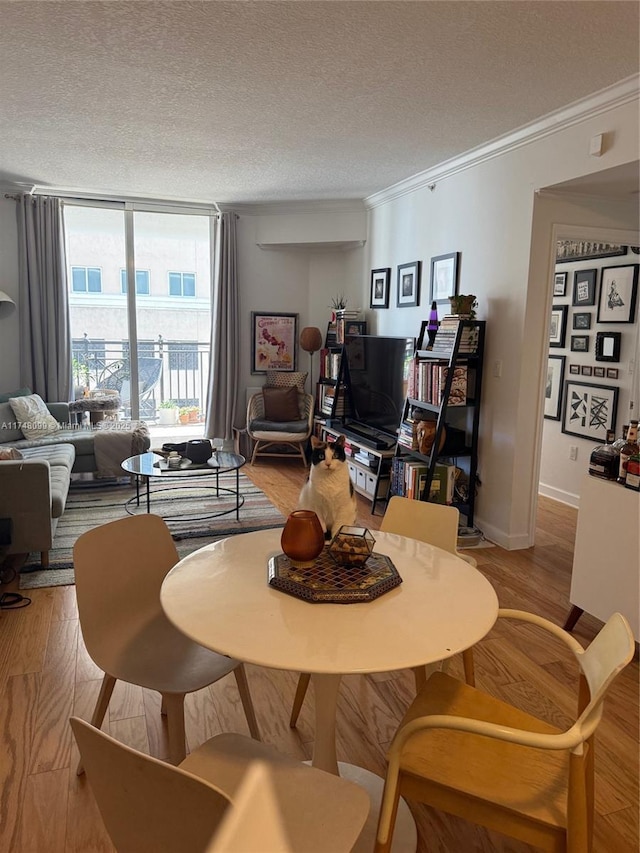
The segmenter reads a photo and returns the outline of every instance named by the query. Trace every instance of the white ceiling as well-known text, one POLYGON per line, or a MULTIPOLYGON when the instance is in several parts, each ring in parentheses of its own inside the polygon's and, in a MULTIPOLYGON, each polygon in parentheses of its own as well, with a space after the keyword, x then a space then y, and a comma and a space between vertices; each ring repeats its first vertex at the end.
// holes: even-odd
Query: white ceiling
POLYGON ((363 198, 638 72, 639 66, 639 3, 633 2, 565 0, 377 2, 267 2, 0 2, 0 180, 124 195, 229 202, 363 198))

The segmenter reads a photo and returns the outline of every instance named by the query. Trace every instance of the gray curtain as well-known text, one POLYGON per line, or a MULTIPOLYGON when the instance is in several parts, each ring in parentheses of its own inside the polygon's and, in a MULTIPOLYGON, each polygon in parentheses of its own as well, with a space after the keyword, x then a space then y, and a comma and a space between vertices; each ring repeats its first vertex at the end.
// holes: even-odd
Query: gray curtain
POLYGON ((61 199, 23 194, 17 201, 19 265, 19 294, 20 372, 21 384, 29 387, 46 401, 66 401, 70 399, 71 377, 71 349, 64 230, 61 199))
POLYGON ((233 213, 221 213, 216 224, 212 304, 211 353, 208 386, 208 405, 206 421, 206 436, 231 440, 238 393, 239 373, 238 343, 239 337, 238 314, 237 247, 237 215, 233 213))

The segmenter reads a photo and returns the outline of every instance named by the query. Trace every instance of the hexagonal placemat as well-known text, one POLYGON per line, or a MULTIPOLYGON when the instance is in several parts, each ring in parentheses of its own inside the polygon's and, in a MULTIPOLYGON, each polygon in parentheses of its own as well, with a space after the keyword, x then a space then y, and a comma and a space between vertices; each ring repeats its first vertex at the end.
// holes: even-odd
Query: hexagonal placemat
POLYGON ((328 552, 328 545, 327 545, 311 567, 302 569, 294 567, 288 557, 282 553, 271 558, 268 563, 268 583, 275 588, 293 596, 314 603, 348 603, 372 601, 402 583, 402 579, 390 558, 374 552, 362 567, 348 568, 338 565, 328 552))

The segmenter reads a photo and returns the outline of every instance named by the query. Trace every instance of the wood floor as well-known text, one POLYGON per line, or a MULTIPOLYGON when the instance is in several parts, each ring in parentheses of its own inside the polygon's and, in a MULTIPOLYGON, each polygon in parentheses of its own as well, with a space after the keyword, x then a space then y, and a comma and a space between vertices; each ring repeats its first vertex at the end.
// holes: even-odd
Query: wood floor
MULTIPOLYGON (((87 656, 79 633, 74 586, 30 591, 33 603, 24 610, 0 612, 0 853, 89 853, 114 850, 103 828, 85 778, 77 778, 74 771, 77 755, 68 724, 70 714, 89 718, 102 675, 87 656)), ((638 665, 634 660, 612 688, 599 731, 596 790, 595 853, 635 853, 638 849, 638 665)), ((567 614, 576 512, 565 506, 544 498, 540 500, 535 548, 509 553, 497 547, 472 551, 479 568, 494 585, 502 606, 531 610, 562 624, 567 614)), ((533 640, 530 628, 502 624, 479 645, 476 657, 477 685, 556 722, 568 720, 573 711, 574 670, 564 653, 551 641, 533 640)), ((400 672, 343 679, 338 712, 338 757, 384 775, 385 750, 412 695, 413 675, 400 672)), ((310 758, 313 738, 313 698, 311 690, 295 731, 287 726, 297 675, 248 667, 249 682, 264 740, 300 759, 310 758)), ((160 717, 159 696, 139 688, 117 685, 104 728, 120 740, 159 757, 166 757, 168 739, 160 717)), ((524 853, 533 849, 425 807, 411 805, 418 825, 419 851, 524 853)), ((223 730, 248 732, 232 676, 186 699, 186 729, 190 747, 223 730)), ((244 470, 285 514, 293 509, 305 474, 300 463, 266 463, 244 470)), ((596 633, 601 623, 585 614, 573 633, 586 644, 596 633)), ((369 504, 360 498, 360 522, 377 530, 381 517, 369 515, 369 504)), ((456 660, 452 671, 462 671, 456 660)))

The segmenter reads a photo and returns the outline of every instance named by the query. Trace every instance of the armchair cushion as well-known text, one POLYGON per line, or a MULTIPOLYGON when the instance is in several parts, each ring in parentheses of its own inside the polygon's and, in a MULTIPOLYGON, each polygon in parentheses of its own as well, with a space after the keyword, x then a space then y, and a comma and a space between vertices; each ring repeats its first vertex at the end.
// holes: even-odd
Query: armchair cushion
POLYGON ((295 371, 291 372, 272 370, 267 370, 266 377, 266 387, 279 388, 295 386, 299 392, 305 393, 305 384, 308 373, 295 371))
POLYGON ((262 392, 264 399, 264 416, 267 421, 274 421, 279 423, 291 421, 295 421, 300 419, 300 412, 298 400, 298 389, 294 386, 289 387, 264 387, 262 392))

